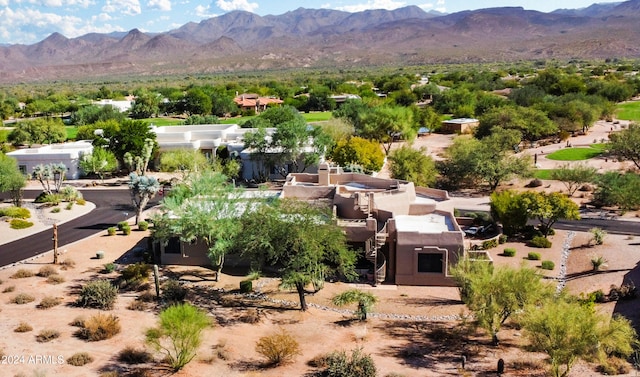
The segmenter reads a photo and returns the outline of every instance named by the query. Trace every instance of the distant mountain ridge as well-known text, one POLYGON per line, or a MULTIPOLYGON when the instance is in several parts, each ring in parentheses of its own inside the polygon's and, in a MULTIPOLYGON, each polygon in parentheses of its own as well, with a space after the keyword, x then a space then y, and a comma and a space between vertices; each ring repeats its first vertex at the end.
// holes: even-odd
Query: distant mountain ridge
POLYGON ((300 67, 353 67, 366 65, 509 61, 556 58, 634 58, 640 56, 640 0, 630 0, 625 2, 600 4, 577 10, 560 9, 550 13, 526 10, 520 7, 491 8, 443 15, 428 13, 415 5, 393 10, 370 10, 354 13, 325 9, 298 9, 279 15, 260 16, 249 12, 235 11, 197 23, 191 22, 167 32, 150 34, 134 29, 124 34, 115 33, 105 34, 92 33, 71 39, 56 33, 33 45, 0 45, 0 82, 8 82, 146 75, 187 74, 277 69, 300 67))

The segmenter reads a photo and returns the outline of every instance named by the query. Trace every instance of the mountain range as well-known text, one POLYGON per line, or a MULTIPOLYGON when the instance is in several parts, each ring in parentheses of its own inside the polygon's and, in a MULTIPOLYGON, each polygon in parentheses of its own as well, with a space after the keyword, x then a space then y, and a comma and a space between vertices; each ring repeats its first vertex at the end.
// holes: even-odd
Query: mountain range
POLYGON ((489 62, 553 59, 637 58, 640 54, 640 0, 630 0, 625 2, 596 4, 584 9, 562 9, 546 13, 515 7, 492 8, 448 14, 427 13, 415 5, 394 10, 371 10, 353 13, 326 9, 297 9, 281 15, 260 16, 249 12, 235 11, 197 23, 192 22, 163 33, 147 34, 135 29, 125 33, 98 34, 93 33, 70 39, 56 32, 36 44, 0 46, 0 82, 9 83, 69 79, 118 77, 149 75, 205 74, 307 67, 317 68, 340 67, 347 68, 367 66, 489 62))

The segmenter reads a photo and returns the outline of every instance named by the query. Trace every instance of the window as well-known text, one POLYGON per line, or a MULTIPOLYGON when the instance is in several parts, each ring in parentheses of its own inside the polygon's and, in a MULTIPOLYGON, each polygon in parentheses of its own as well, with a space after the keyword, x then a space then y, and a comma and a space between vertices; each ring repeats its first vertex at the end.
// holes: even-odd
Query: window
POLYGON ((423 273, 443 273, 443 255, 440 253, 418 253, 418 272, 423 273))
POLYGON ((177 237, 173 237, 169 239, 167 244, 164 249, 164 253, 167 254, 181 254, 181 243, 179 238, 177 237))
POLYGON ((19 165, 19 169, 20 173, 24 174, 25 176, 27 173, 27 169, 26 165, 19 165))

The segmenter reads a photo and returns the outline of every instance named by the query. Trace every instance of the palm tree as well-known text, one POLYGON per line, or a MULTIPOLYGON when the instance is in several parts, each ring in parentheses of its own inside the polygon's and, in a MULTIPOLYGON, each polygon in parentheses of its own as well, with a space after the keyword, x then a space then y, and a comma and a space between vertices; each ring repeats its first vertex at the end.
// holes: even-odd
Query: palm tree
POLYGON ((366 292, 356 289, 350 289, 339 294, 333 297, 332 303, 337 306, 342 306, 357 303, 358 305, 355 315, 360 320, 367 320, 367 314, 378 300, 376 296, 371 293, 366 292))

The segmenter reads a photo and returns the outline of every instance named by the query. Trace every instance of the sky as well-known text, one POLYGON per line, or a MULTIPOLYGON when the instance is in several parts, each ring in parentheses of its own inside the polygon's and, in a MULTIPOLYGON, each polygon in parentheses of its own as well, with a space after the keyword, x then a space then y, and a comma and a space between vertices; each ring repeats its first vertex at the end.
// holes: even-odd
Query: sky
POLYGON ((575 9, 586 7, 594 3, 621 2, 621 0, 476 0, 472 2, 465 0, 308 0, 303 1, 285 0, 0 0, 0 44, 33 44, 56 32, 71 39, 91 32, 106 33, 117 31, 127 31, 136 28, 144 32, 162 32, 177 28, 188 22, 197 22, 235 10, 243 10, 262 15, 277 15, 302 7, 312 9, 333 9, 351 12, 356 12, 371 9, 394 9, 410 5, 416 5, 427 11, 437 11, 446 13, 494 7, 520 6, 526 9, 549 12, 559 8, 575 9))

